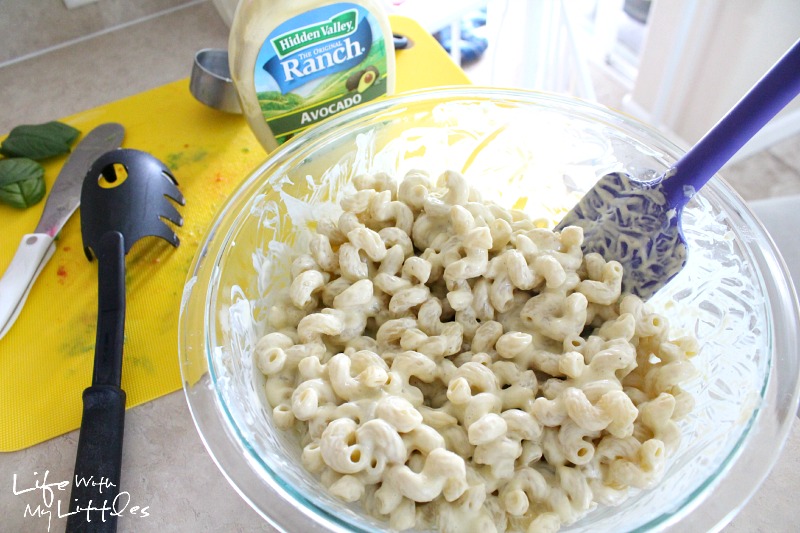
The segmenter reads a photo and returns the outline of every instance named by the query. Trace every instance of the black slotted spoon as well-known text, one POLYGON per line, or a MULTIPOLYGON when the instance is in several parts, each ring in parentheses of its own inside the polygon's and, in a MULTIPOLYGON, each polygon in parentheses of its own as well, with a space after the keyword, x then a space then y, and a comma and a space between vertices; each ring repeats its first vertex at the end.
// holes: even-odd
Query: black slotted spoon
POLYGON ((185 202, 174 177, 162 163, 148 153, 130 149, 118 149, 106 153, 95 161, 84 179, 81 192, 81 229, 85 253, 91 262, 94 256, 98 262, 98 309, 95 354, 92 383, 83 393, 83 410, 66 531, 72 533, 80 531, 105 532, 116 531, 119 501, 122 449, 126 395, 121 386, 122 362, 126 308, 125 257, 135 242, 146 236, 161 237, 177 248, 180 240, 164 219, 180 227, 184 221, 170 199, 182 206, 185 202))

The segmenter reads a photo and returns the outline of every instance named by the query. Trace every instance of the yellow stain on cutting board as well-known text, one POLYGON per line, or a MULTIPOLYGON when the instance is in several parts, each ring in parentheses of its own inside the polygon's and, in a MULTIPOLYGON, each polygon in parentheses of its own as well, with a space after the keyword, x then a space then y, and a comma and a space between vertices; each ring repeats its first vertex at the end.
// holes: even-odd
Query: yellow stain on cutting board
MULTIPOLYGON (((267 156, 240 115, 229 115, 203 106, 190 95, 188 78, 62 119, 85 134, 104 121, 120 122, 127 130, 122 146, 147 151, 171 168, 187 201, 181 209, 185 226, 175 229, 182 243, 176 250, 161 239, 148 237, 136 243, 126 257, 126 283, 127 305, 122 385, 130 408, 181 388, 181 379, 177 350, 180 303, 188 269, 217 211, 233 191, 267 156)), ((0 343, 0 451, 19 450, 80 427, 82 409, 81 393, 91 382, 96 326, 97 288, 97 265, 84 256, 78 212, 66 223, 56 243, 58 249, 39 276, 16 323, 0 343)), ((446 85, 469 85, 469 80, 434 39, 412 19, 391 16, 393 31, 409 37, 414 46, 397 52, 397 92, 446 85)), ((5 271, 23 235, 34 231, 45 201, 22 211, 0 204, 0 273, 5 271)), ((62 156, 45 163, 45 177, 48 193, 66 157, 62 156)))

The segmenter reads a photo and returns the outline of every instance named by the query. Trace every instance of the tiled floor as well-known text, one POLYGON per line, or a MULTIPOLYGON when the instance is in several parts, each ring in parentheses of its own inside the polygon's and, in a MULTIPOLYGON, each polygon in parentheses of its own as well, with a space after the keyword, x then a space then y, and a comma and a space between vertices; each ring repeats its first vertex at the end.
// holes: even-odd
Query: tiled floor
POLYGON ((755 200, 781 196, 795 195, 800 194, 800 135, 794 135, 757 154, 727 166, 721 171, 721 175, 747 200, 755 200))
POLYGON ((32 43, 23 48, 30 59, 0 67, 0 98, 5 109, 0 115, 0 132, 6 132, 19 123, 37 123, 68 115, 128 96, 162 84, 189 76, 195 52, 205 47, 227 48, 228 30, 209 1, 153 0, 141 4, 158 4, 160 9, 123 16, 119 13, 129 2, 125 0, 105 0, 70 11, 65 9, 61 0, 47 0, 48 7, 39 11, 34 18, 20 18, 28 12, 29 0, 4 0, 0 25, 6 25, 5 31, 0 30, 0 52, 14 47, 15 40, 27 41, 32 34, 49 41, 39 41, 39 46, 56 48, 46 54, 30 56, 32 43), (89 31, 98 30, 91 22, 97 18, 125 24, 144 18, 143 22, 100 34, 90 40, 61 48, 56 47, 80 35, 76 29, 67 34, 51 33, 48 28, 60 26, 59 20, 70 21, 73 26, 80 25, 75 14, 83 11, 89 31), (166 11, 165 15, 147 18, 166 11), (185 9, 169 10, 184 5, 185 9))
POLYGON ((88 4, 75 9, 67 9, 62 0, 3 0, 0 30, 3 46, 0 50, 0 65, 25 58, 53 47, 62 45, 111 28, 119 28, 132 22, 160 15, 174 9, 197 3, 199 0, 138 0, 134 3, 127 0, 104 0, 88 4))
MULTIPOLYGON (((189 75, 194 51, 206 47, 227 47, 227 30, 209 1, 183 0, 104 0, 68 13, 60 0, 3 0, 0 21, 0 101, 4 102, 0 120, 0 132, 6 132, 17 124, 42 122, 82 111, 189 75), (144 21, 60 48, 64 43, 115 24, 126 24, 144 17, 144 21), (47 54, 35 55, 39 49, 52 49, 47 54)), ((146 496, 167 509, 147 522, 147 531, 186 531, 183 525, 202 521, 207 531, 257 531, 265 525, 226 483, 199 442, 180 393, 174 394, 131 411, 126 426, 126 468, 135 490, 146 491, 146 496), (182 484, 170 473, 176 464, 202 474, 198 483, 182 484), (173 432, 141 431, 136 427, 159 427, 168 419, 173 432), (175 494, 176 485, 184 492, 175 494)), ((786 448, 775 469, 754 498, 724 531, 728 533, 796 531, 795 496, 800 489, 800 426, 795 423, 786 448)), ((800 192, 800 136, 795 136, 723 170, 723 174, 747 200, 800 192)), ((23 451, 0 455, 1 484, 9 490, 0 490, 0 511, 9 530, 31 530, 31 519, 23 519, 8 486, 12 470, 54 467, 54 463, 66 463, 63 473, 68 477, 76 438, 75 432, 23 451)), ((618 108, 624 92, 601 68, 593 69, 599 101, 618 108)), ((475 82, 491 82, 481 77, 492 70, 485 64, 468 69, 475 82)), ((137 525, 122 521, 120 531, 130 530, 137 525)))

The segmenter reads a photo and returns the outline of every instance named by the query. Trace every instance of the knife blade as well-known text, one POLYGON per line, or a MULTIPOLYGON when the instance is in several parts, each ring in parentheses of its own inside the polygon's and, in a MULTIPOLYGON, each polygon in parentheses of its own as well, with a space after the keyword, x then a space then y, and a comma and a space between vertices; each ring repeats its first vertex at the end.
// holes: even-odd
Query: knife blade
POLYGON ((53 242, 55 237, 79 205, 83 180, 92 163, 103 154, 120 146, 124 137, 124 127, 116 123, 105 123, 93 129, 74 148, 57 177, 46 201, 42 215, 33 233, 24 235, 18 248, 0 282, 0 339, 10 330, 23 306, 34 282, 55 251, 53 242))

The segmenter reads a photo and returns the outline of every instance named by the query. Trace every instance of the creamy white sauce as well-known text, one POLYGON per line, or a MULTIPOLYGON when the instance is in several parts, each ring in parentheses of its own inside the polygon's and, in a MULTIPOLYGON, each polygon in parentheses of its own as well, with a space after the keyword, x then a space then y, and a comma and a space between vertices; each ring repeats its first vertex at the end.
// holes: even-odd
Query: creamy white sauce
MULTIPOLYGON (((687 259, 687 249, 679 227, 680 220, 659 189, 647 187, 646 183, 631 179, 627 174, 617 172, 603 176, 562 221, 559 226, 577 225, 583 228, 585 237, 583 248, 585 252, 595 252, 607 259, 619 261, 624 266, 623 290, 647 299, 676 275, 683 268, 687 259)), ((687 194, 695 192, 693 188, 687 194)))

